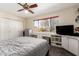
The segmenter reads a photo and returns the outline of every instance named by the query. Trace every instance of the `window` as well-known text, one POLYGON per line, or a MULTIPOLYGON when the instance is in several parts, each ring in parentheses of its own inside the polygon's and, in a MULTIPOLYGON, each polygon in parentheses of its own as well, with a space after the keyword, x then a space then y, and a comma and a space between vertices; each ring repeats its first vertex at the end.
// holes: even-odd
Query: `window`
POLYGON ((34 20, 34 27, 40 28, 39 27, 39 21, 38 20, 34 20))
MULTIPOLYGON (((34 20, 34 27, 38 29, 38 30, 45 31, 56 31, 56 28, 54 28, 58 25, 58 21, 59 22, 57 18, 52 18, 54 17, 50 18, 52 17, 48 18, 38 20, 34 20)), ((57 17, 57 16, 56 15, 56 17, 57 17)))

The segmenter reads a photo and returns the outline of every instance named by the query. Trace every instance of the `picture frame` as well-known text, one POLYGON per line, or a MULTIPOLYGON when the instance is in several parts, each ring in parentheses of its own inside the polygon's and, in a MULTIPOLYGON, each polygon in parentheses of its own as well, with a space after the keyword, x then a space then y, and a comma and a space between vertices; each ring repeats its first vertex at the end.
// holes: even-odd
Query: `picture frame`
POLYGON ((75 20, 76 23, 79 23, 79 15, 78 15, 75 20))

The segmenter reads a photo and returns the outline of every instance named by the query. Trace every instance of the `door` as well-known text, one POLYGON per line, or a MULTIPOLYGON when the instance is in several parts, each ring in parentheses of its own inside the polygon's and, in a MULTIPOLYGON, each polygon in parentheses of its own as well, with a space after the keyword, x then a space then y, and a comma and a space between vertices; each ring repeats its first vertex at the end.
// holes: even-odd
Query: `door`
POLYGON ((0 40, 11 39, 15 38, 19 36, 21 36, 23 30, 23 26, 22 22, 9 19, 9 20, 4 18, 0 18, 0 40))
POLYGON ((8 24, 5 20, 7 19, 1 18, 0 19, 0 40, 3 40, 8 39, 8 34, 7 33, 9 32, 7 32, 9 28, 8 28, 7 24, 8 24), (5 25, 6 25, 6 26, 5 27, 5 25))
POLYGON ((69 40, 66 36, 62 36, 62 47, 67 50, 68 50, 68 46, 69 42, 68 40, 69 40))
POLYGON ((69 41, 69 51, 76 55, 78 55, 78 40, 75 38, 70 38, 69 41))
POLYGON ((22 22, 13 20, 8 20, 8 28, 9 26, 8 33, 9 37, 10 35, 9 39, 12 39, 18 37, 22 35, 23 27, 22 22))
POLYGON ((0 17, 0 40, 3 40, 3 30, 2 32, 3 28, 3 21, 0 17))

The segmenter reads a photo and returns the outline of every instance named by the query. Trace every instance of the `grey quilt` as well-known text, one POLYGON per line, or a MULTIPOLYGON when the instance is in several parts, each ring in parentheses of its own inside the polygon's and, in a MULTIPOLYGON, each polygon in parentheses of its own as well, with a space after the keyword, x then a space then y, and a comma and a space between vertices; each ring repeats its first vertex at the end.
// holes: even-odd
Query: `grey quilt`
POLYGON ((47 52, 49 48, 48 42, 46 40, 42 39, 35 38, 29 37, 19 37, 15 39, 4 40, 0 41, 0 56, 44 56, 47 52))

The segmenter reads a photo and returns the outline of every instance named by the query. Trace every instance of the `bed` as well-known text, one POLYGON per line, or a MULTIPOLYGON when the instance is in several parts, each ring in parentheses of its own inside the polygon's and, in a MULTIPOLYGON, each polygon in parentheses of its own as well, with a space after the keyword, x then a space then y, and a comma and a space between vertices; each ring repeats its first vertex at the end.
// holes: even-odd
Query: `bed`
POLYGON ((49 45, 47 41, 43 39, 41 39, 30 37, 19 37, 14 39, 4 40, 0 41, 0 56, 42 56, 46 55, 46 54, 49 49, 49 45))

